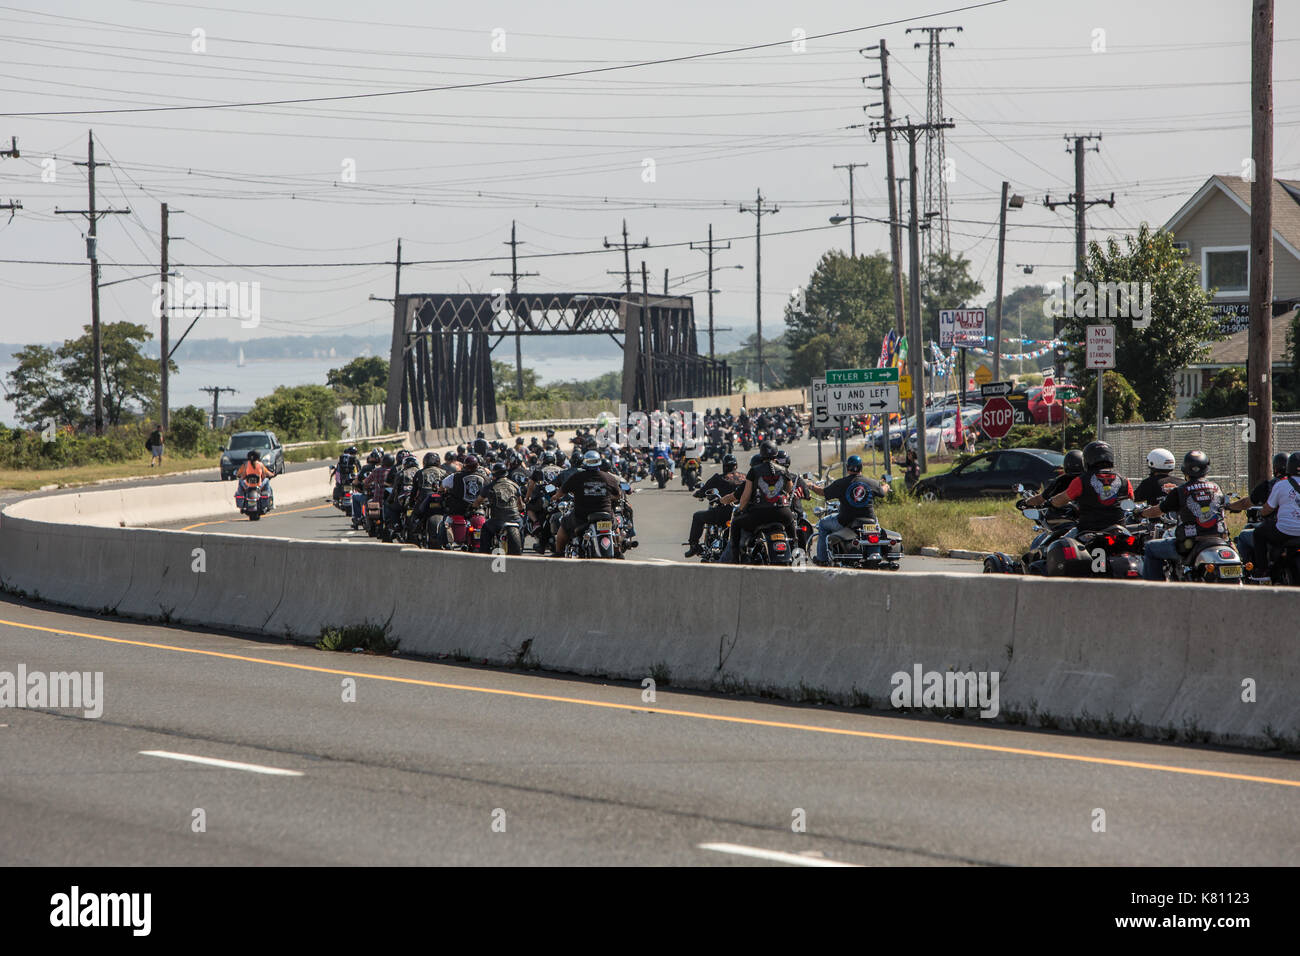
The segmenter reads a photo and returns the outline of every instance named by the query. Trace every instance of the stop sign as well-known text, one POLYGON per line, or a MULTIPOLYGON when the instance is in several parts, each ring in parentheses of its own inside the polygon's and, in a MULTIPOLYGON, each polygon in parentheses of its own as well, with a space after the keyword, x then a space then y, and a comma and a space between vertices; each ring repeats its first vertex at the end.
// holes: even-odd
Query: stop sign
POLYGON ((1050 376, 1044 378, 1042 385, 1041 400, 1046 405, 1051 405, 1055 403, 1056 391, 1054 378, 1050 376))
POLYGON ((980 422, 982 430, 992 439, 1000 439, 1006 436, 1013 424, 1014 412, 1010 403, 1003 396, 996 396, 989 399, 983 407, 980 422))

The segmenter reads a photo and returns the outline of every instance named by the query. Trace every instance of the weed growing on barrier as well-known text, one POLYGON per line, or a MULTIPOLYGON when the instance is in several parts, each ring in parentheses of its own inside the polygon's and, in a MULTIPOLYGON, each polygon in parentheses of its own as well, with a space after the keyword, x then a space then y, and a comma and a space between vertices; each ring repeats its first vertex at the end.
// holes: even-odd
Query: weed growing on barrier
POLYGON ((319 640, 315 646, 320 650, 347 652, 356 651, 381 655, 389 655, 396 651, 399 641, 389 637, 390 623, 380 624, 366 623, 322 628, 319 640))
POLYGON ((1287 753, 1300 753, 1300 732, 1289 736, 1270 725, 1266 725, 1263 730, 1263 735, 1269 740, 1271 748, 1287 753))
POLYGON ((671 682, 671 671, 666 661, 659 661, 652 665, 649 670, 649 674, 657 686, 668 686, 671 682))
POLYGON ((522 642, 518 648, 507 648, 513 659, 513 666, 525 670, 538 670, 541 666, 540 660, 532 651, 533 638, 528 638, 522 642))
POLYGON ((860 690, 855 684, 851 690, 851 707, 870 709, 872 705, 871 697, 864 691, 860 690))
POLYGON ((809 686, 801 678, 798 688, 798 694, 797 699, 802 703, 811 703, 819 705, 833 703, 830 693, 825 687, 817 687, 809 686))

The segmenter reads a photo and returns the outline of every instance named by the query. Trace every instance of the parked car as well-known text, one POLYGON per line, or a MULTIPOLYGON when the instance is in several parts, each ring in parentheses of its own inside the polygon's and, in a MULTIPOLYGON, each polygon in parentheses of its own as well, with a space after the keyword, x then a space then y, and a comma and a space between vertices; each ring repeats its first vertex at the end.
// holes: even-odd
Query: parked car
POLYGON ((946 473, 922 477, 915 487, 915 494, 925 500, 1012 496, 1018 483, 1036 492, 1062 471, 1064 456, 1061 452, 1034 448, 996 449, 979 455, 946 473))
POLYGON ((236 432, 231 438, 229 446, 222 446, 221 451, 220 466, 221 480, 232 480, 241 464, 247 460, 247 455, 250 450, 257 450, 260 454, 261 462, 274 474, 279 475, 285 471, 284 448, 273 432, 267 431, 236 432))

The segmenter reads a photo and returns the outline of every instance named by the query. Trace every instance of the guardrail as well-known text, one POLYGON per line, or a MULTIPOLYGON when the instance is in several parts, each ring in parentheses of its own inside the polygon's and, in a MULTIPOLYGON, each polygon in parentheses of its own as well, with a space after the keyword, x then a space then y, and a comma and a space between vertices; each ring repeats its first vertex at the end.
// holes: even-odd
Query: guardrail
POLYGON ((283 444, 282 448, 289 450, 304 448, 327 444, 358 444, 364 442, 391 441, 406 440, 409 434, 405 432, 398 432, 384 435, 364 436, 353 438, 327 439, 283 444))
MULTIPOLYGON (((1300 638, 1279 623, 1300 617, 1300 590, 1279 588, 1036 579, 1016 576, 809 571, 620 561, 567 561, 528 556, 504 558, 401 548, 368 549, 364 559, 346 543, 127 527, 142 522, 234 512, 228 490, 218 484, 198 482, 25 499, 0 512, 0 587, 34 598, 124 616, 308 638, 327 626, 387 621, 405 653, 429 656, 457 654, 510 666, 524 655, 546 669, 637 681, 652 673, 676 686, 745 691, 798 699, 812 692, 836 702, 887 708, 900 677, 945 686, 956 673, 998 675, 999 715, 1010 723, 1114 732, 1267 747, 1300 734, 1300 638), (842 609, 853 608, 862 627, 843 628, 842 609), (617 601, 571 601, 572 594, 609 595, 617 601), (405 588, 400 581, 437 580, 438 588, 405 588), (195 567, 196 549, 203 549, 202 574, 195 567), (446 594, 473 596, 448 602, 446 594)), ((277 483, 277 505, 323 498, 324 469, 284 475, 277 483)))

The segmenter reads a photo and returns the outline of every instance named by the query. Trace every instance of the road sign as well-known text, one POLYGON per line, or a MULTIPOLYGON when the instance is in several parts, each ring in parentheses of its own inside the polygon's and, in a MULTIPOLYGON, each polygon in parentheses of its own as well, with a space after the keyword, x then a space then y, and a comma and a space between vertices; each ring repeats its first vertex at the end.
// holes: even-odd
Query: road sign
POLYGON ((1115 369, 1115 327, 1111 325, 1088 325, 1086 329, 1086 360, 1085 367, 1089 369, 1115 369))
POLYGON ((982 408, 980 423, 983 430, 990 438, 997 440, 1006 436, 1012 426, 1014 418, 1013 408, 1006 398, 1000 396, 996 396, 989 399, 982 408))
POLYGON ((1003 396, 1009 394, 1013 388, 1013 383, 1009 381, 993 382, 980 385, 981 396, 987 399, 996 396, 1003 396))
POLYGON ((813 381, 811 385, 812 393, 812 428, 827 428, 834 427, 828 409, 828 387, 825 382, 813 381))
POLYGON ((985 329, 986 309, 947 309, 939 311, 940 347, 945 348, 974 346, 981 347, 985 345, 985 329))
POLYGON ((1048 375, 1043 378, 1042 389, 1040 396, 1043 403, 1049 406, 1054 404, 1056 400, 1056 387, 1053 375, 1048 375))
POLYGON ((899 379, 899 397, 903 400, 912 400, 913 396, 912 385, 912 379, 910 375, 901 375, 899 379))
POLYGON ((834 370, 827 370, 825 380, 828 385, 862 385, 874 383, 897 383, 900 379, 900 373, 898 367, 879 367, 873 368, 834 370))
POLYGON ((898 386, 892 383, 862 385, 828 386, 828 410, 830 415, 855 417, 863 415, 878 415, 898 412, 898 386))
POLYGON ((977 385, 983 386, 992 382, 992 370, 987 366, 982 364, 975 370, 974 379, 977 385))
POLYGON ((1055 376, 1055 370, 1053 366, 1048 366, 1048 367, 1040 369, 1040 373, 1046 378, 1051 378, 1055 376))

